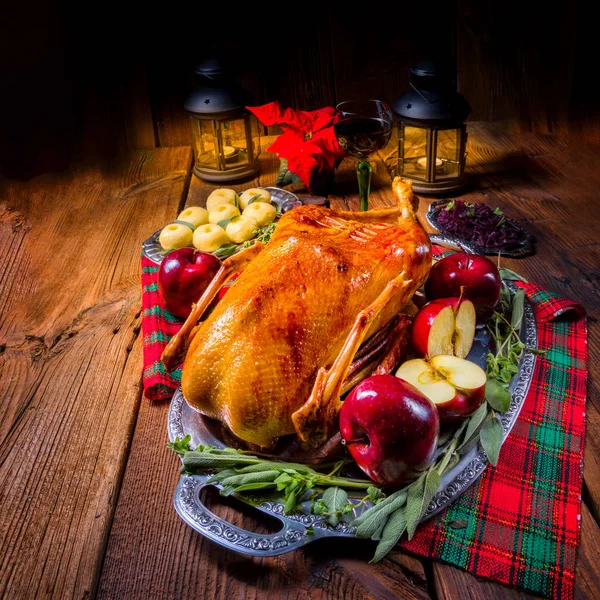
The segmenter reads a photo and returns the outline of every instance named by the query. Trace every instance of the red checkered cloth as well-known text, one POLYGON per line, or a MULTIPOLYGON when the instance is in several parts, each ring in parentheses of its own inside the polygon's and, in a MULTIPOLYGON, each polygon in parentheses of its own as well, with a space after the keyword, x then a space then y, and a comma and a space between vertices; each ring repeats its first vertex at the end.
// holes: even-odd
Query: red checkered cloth
MULTIPOLYGON (((523 288, 535 311, 538 328, 538 348, 548 351, 537 358, 532 383, 518 419, 502 448, 497 467, 491 467, 446 510, 420 527, 412 540, 403 542, 402 547, 417 554, 446 562, 480 576, 549 597, 569 599, 573 597, 576 549, 579 543, 587 370, 587 332, 584 309, 577 303, 563 299, 532 284, 517 283, 523 288), (455 528, 458 521, 462 528, 455 528)), ((181 321, 169 314, 162 305, 156 285, 158 266, 142 257, 144 365, 144 389, 147 397, 154 400, 169 399, 179 384, 180 371, 167 375, 159 359, 164 346, 181 325, 181 321)))

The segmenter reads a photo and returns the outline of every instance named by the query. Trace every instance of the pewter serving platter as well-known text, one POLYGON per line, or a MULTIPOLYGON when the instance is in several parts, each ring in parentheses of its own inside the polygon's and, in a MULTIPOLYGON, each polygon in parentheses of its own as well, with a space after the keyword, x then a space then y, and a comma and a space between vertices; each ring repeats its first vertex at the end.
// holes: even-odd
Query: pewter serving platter
MULTIPOLYGON (((238 499, 279 520, 283 528, 275 534, 259 534, 234 526, 211 512, 201 499, 201 491, 206 485, 208 475, 182 475, 175 492, 174 507, 183 520, 195 530, 213 541, 231 550, 254 556, 273 556, 292 551, 320 538, 345 537, 354 537, 354 528, 343 522, 333 528, 322 517, 310 513, 309 502, 302 503, 302 512, 285 516, 282 501, 239 495, 238 499)), ((442 477, 440 489, 431 502, 422 519, 424 521, 437 514, 460 496, 483 472, 488 464, 487 456, 480 446, 475 446, 463 456, 458 464, 442 477)), ((168 416, 168 434, 170 441, 191 434, 191 446, 196 447, 201 444, 222 447, 226 445, 220 437, 220 428, 215 422, 205 418, 187 404, 179 388, 172 399, 168 416)), ((521 359, 518 373, 511 382, 510 389, 512 397, 509 410, 500 416, 505 439, 516 422, 529 388, 535 364, 535 355, 526 351, 521 359)), ((526 300, 520 337, 528 347, 537 348, 537 329, 534 313, 530 303, 526 300)), ((472 349, 467 358, 485 368, 485 358, 490 345, 490 339, 486 328, 478 329, 472 349)), ((370 504, 364 504, 353 512, 355 517, 368 508, 370 504)), ((514 292, 517 288, 512 282, 506 282, 514 292)), ((353 503, 360 501, 349 492, 353 503)))
MULTIPOLYGON (((275 204, 282 213, 288 212, 288 211, 303 204, 295 194, 277 187, 266 187, 265 189, 271 193, 271 203, 275 204)), ((160 264, 165 254, 159 242, 159 237, 162 229, 160 229, 142 243, 143 252, 145 256, 156 264, 160 264)))
POLYGON ((483 247, 464 240, 457 236, 444 232, 438 221, 439 214, 450 201, 446 199, 441 199, 431 203, 426 216, 429 224, 440 232, 440 234, 429 235, 434 242, 457 247, 472 253, 486 255, 499 255, 514 258, 518 258, 530 255, 533 251, 533 244, 534 240, 532 235, 511 218, 505 216, 505 219, 522 232, 523 238, 519 243, 512 246, 508 249, 499 251, 496 249, 483 247))

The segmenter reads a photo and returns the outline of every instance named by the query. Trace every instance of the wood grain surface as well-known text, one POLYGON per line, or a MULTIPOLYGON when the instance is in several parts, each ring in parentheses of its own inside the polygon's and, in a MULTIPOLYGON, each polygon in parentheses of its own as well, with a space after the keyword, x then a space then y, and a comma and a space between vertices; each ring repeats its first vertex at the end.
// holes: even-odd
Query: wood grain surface
POLYGON ((141 396, 140 371, 141 367, 139 258, 141 241, 176 211, 186 193, 191 160, 190 148, 172 148, 134 154, 124 167, 109 175, 98 170, 37 179, 27 184, 7 184, 2 191, 0 205, 0 343, 0 595, 4 598, 86 598, 94 594, 141 396))
MULTIPOLYGON (((367 564, 374 547, 366 541, 327 540, 280 557, 265 559, 244 557, 221 548, 192 531, 178 518, 171 503, 178 475, 178 459, 165 448, 167 403, 153 403, 141 398, 141 365, 139 259, 140 241, 174 217, 182 206, 201 204, 215 187, 191 176, 189 147, 139 151, 119 170, 100 169, 3 185, 0 197, 0 597, 9 598, 256 598, 530 598, 524 593, 470 575, 450 566, 394 551, 377 566, 367 564)), ((600 182, 596 152, 555 135, 520 133, 510 136, 496 125, 471 125, 468 166, 471 187, 462 198, 488 202, 524 223, 536 236, 536 254, 528 259, 502 261, 536 283, 583 302, 589 314, 590 373, 581 538, 577 564, 576 599, 600 597, 599 515, 600 499, 600 384, 594 370, 600 356, 600 339, 597 322, 600 312, 598 193, 600 182)), ((238 525, 261 531, 272 531, 272 524, 244 507, 212 495, 206 501, 216 513, 238 525)), ((358 208, 354 163, 347 159, 338 170, 330 198, 332 206, 358 208)), ((392 201, 388 172, 381 161, 374 161, 372 206, 384 206, 392 201)), ((273 185, 278 161, 264 152, 258 179, 231 186, 240 191, 252 185, 273 185)), ((420 215, 424 215, 430 199, 421 198, 420 215)))

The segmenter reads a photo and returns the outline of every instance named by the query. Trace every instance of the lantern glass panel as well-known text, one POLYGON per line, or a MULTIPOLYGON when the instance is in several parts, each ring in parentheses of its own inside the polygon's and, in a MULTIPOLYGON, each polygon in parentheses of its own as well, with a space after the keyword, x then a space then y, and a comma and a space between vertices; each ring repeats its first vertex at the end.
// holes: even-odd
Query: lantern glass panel
POLYGON ((436 164, 435 175, 435 180, 453 179, 459 177, 460 173, 460 139, 461 129, 449 129, 447 130, 438 130, 437 135, 436 164))
POLYGON ((413 179, 417 179, 425 181, 427 176, 427 129, 407 125, 403 126, 403 150, 402 175, 413 179))
POLYGON ((246 134, 245 121, 244 117, 239 119, 233 119, 220 122, 225 169, 237 168, 244 165, 248 164, 249 160, 248 151, 248 138, 246 134))
POLYGON ((217 154, 215 150, 215 143, 214 126, 212 120, 208 120, 190 119, 192 128, 192 138, 194 143, 194 147, 196 163, 204 167, 208 167, 214 169, 218 169, 217 154))

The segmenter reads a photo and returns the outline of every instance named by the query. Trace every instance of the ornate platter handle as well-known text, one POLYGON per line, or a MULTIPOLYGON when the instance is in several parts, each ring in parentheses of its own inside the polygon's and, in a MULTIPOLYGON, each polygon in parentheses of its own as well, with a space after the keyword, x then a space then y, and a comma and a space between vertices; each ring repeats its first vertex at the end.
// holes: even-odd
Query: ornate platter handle
POLYGON ((180 517, 194 529, 214 542, 228 549, 253 556, 276 556, 299 548, 320 537, 323 532, 317 529, 310 533, 303 524, 280 517, 275 514, 270 513, 272 517, 276 518, 284 525, 279 532, 272 534, 260 534, 246 530, 231 524, 213 513, 202 501, 200 497, 200 492, 206 485, 207 476, 194 475, 181 477, 175 492, 174 505, 180 517))

